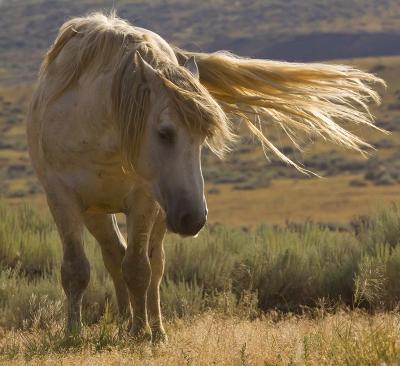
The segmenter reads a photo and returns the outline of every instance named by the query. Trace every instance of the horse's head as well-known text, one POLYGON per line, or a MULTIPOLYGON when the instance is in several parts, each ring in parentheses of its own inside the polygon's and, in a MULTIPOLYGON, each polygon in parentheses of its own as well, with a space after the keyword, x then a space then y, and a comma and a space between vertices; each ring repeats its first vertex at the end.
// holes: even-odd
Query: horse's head
MULTIPOLYGON (((138 160, 135 169, 149 181, 153 195, 165 212, 169 230, 176 233, 187 236, 194 236, 199 232, 206 222, 207 216, 207 207, 204 192, 204 184, 201 167, 201 148, 207 137, 199 131, 188 128, 187 123, 182 122, 182 115, 179 111, 160 75, 144 60, 138 57, 138 65, 141 69, 145 83, 149 85, 149 108, 138 160)), ((194 78, 198 78, 198 71, 194 59, 190 59, 184 66, 194 78)))

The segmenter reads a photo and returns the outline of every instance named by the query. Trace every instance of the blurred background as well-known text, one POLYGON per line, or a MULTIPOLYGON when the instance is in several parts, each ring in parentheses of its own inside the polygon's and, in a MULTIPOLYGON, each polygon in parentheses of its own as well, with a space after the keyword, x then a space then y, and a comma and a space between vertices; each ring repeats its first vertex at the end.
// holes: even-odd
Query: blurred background
POLYGON ((43 193, 31 168, 26 148, 24 119, 37 72, 44 52, 54 39, 61 24, 70 17, 81 15, 91 11, 116 9, 119 16, 135 24, 155 31, 171 43, 195 51, 212 51, 225 49, 243 56, 272 59, 309 62, 318 61, 351 64, 381 76, 388 84, 387 90, 381 89, 383 104, 373 109, 378 126, 390 131, 388 135, 372 130, 356 130, 378 149, 363 157, 324 143, 303 143, 304 154, 295 153, 289 143, 283 139, 280 143, 282 151, 324 177, 320 179, 303 175, 275 160, 266 161, 259 146, 245 137, 224 161, 219 161, 206 150, 203 157, 203 165, 210 215, 209 222, 248 227, 264 222, 278 224, 308 220, 338 225, 349 221, 355 216, 366 214, 376 205, 400 199, 400 2, 396 0, 332 0, 328 1, 230 0, 202 1, 178 0, 167 1, 113 0, 0 0, 0 196, 11 203, 28 202, 46 211, 43 193))

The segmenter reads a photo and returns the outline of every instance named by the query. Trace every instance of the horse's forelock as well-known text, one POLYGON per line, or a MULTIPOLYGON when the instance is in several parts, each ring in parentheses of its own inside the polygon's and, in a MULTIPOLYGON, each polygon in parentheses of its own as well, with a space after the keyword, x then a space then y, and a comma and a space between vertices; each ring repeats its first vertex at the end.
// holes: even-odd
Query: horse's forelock
POLYGON ((213 152, 221 157, 227 149, 228 143, 235 138, 230 128, 231 123, 228 117, 220 106, 203 85, 187 70, 181 66, 171 63, 160 69, 161 78, 166 89, 167 93, 174 105, 182 122, 189 130, 206 138, 206 142, 213 152))

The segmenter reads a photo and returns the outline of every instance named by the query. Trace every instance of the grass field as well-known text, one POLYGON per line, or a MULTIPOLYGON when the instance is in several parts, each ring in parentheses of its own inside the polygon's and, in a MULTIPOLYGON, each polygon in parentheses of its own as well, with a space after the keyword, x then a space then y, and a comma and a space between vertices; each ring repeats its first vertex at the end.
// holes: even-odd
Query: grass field
MULTIPOLYGON (((379 186, 369 185, 362 187, 352 187, 349 183, 359 176, 345 176, 329 177, 321 179, 315 178, 308 180, 278 179, 273 181, 269 187, 241 191, 233 190, 231 185, 224 185, 219 188, 220 194, 210 194, 208 198, 210 223, 217 222, 237 226, 256 226, 263 222, 282 224, 286 222, 301 222, 308 220, 345 223, 355 216, 366 214, 375 207, 385 203, 398 200, 400 196, 400 184, 395 184, 388 186, 379 186)), ((210 186, 210 190, 216 186, 210 186)))
POLYGON ((394 365, 400 363, 400 319, 398 309, 400 298, 400 205, 385 206, 345 227, 329 228, 319 224, 306 223, 281 227, 261 226, 251 231, 214 225, 202 232, 199 238, 183 240, 171 235, 166 242, 167 268, 161 291, 162 306, 170 342, 162 345, 137 344, 126 334, 126 324, 120 325, 115 321, 116 309, 111 283, 102 263, 100 250, 88 235, 85 246, 91 265, 91 281, 84 298, 83 313, 85 326, 81 335, 69 336, 65 334, 63 322, 65 312, 59 274, 61 250, 54 226, 50 220, 27 207, 14 208, 2 203, 0 209, 0 364, 93 365, 147 364, 152 365, 339 365, 394 365))

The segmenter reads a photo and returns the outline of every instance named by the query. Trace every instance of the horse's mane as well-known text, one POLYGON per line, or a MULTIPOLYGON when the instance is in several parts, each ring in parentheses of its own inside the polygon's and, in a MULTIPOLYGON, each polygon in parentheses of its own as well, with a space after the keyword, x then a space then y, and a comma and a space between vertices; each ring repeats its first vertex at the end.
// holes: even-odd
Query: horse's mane
POLYGON ((229 141, 234 138, 230 128, 230 122, 223 110, 207 90, 190 72, 166 55, 152 39, 112 13, 108 15, 100 13, 94 13, 84 17, 71 19, 62 26, 54 43, 48 51, 42 64, 39 77, 44 78, 54 73, 52 80, 52 90, 42 94, 42 105, 55 99, 71 87, 85 74, 97 75, 103 72, 111 71, 113 76, 111 90, 112 116, 119 126, 124 167, 133 168, 143 134, 146 118, 150 108, 149 101, 150 90, 148 85, 142 81, 143 75, 137 70, 138 66, 135 56, 137 53, 153 67, 173 103, 182 121, 189 130, 199 134, 205 138, 208 145, 216 154, 222 156, 229 141))
POLYGON ((245 122, 252 134, 261 142, 264 149, 271 151, 284 161, 302 171, 307 172, 278 150, 267 135, 274 126, 285 132, 295 146, 299 147, 299 133, 318 136, 361 152, 370 145, 337 123, 344 122, 374 126, 367 104, 371 100, 379 103, 379 97, 369 84, 383 81, 375 76, 347 66, 311 63, 305 64, 241 58, 226 52, 208 53, 194 53, 174 48, 175 54, 181 65, 189 56, 194 56, 199 67, 200 81, 168 56, 153 40, 113 14, 107 15, 96 13, 85 17, 72 19, 63 25, 56 40, 47 53, 40 72, 42 78, 52 74, 53 64, 57 72, 54 87, 42 94, 45 103, 57 97, 77 82, 84 73, 98 73, 109 69, 114 73, 111 96, 114 115, 120 129, 122 150, 125 163, 132 166, 139 147, 149 106, 149 89, 141 80, 140 74, 136 72, 135 54, 139 53, 156 71, 177 109, 183 122, 189 129, 202 134, 213 151, 222 156, 228 143, 234 139, 231 127, 232 121, 238 117, 245 122), (269 130, 265 132, 267 122, 269 130))
POLYGON ((199 70, 201 82, 220 105, 226 114, 239 117, 246 125, 251 132, 261 143, 267 158, 267 152, 271 151, 283 161, 305 173, 311 173, 297 164, 279 150, 266 135, 271 135, 275 127, 286 134, 297 149, 301 150, 299 142, 301 134, 311 137, 315 136, 362 153, 372 146, 338 123, 346 123, 370 126, 382 132, 387 132, 376 127, 368 106, 368 102, 380 103, 380 95, 370 86, 375 83, 385 85, 384 81, 376 76, 349 66, 317 63, 292 63, 279 61, 243 58, 225 51, 210 53, 189 52, 178 48, 173 48, 181 64, 189 57, 195 57, 199 70))

